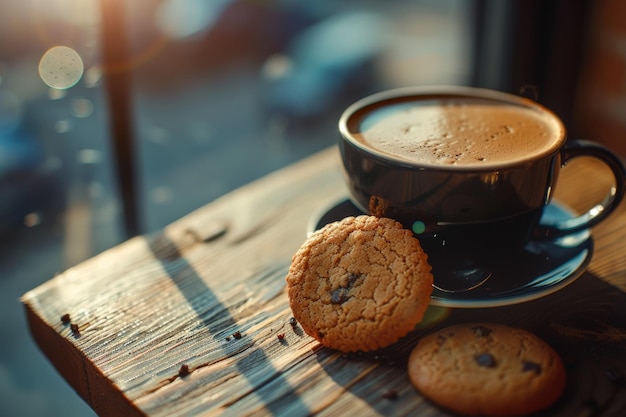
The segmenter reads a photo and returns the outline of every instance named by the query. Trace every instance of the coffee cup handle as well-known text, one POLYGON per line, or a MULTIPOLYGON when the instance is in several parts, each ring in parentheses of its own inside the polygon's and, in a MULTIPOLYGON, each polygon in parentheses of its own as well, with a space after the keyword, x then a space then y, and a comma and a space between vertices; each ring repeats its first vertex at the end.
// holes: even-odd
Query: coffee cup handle
POLYGON ((595 205, 585 213, 570 219, 558 221, 548 224, 541 223, 533 232, 534 238, 543 239, 551 239, 556 238, 587 229, 599 223, 609 216, 614 209, 619 205, 624 196, 626 180, 626 169, 618 156, 602 145, 588 140, 572 140, 567 142, 561 152, 561 167, 565 167, 573 159, 580 157, 592 157, 604 163, 612 171, 614 178, 614 184, 602 201, 595 205))

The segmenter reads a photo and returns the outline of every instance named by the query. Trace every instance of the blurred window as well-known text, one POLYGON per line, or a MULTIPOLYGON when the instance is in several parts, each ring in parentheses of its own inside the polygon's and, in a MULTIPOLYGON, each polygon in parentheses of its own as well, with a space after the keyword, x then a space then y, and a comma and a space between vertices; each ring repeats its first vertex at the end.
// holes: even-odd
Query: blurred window
POLYGON ((152 232, 239 186, 335 143, 337 122, 342 109, 357 99, 381 89, 420 84, 468 84, 472 65, 471 1, 455 0, 375 1, 285 0, 0 0, 0 294, 1 330, 5 341, 0 348, 0 386, 4 414, 28 416, 52 415, 83 416, 92 412, 45 362, 26 333, 27 326, 16 300, 25 292, 75 264, 126 239, 127 231, 123 213, 125 199, 136 201, 140 232, 152 232), (136 153, 129 155, 137 178, 135 194, 120 198, 133 183, 120 167, 115 128, 126 127, 136 153))

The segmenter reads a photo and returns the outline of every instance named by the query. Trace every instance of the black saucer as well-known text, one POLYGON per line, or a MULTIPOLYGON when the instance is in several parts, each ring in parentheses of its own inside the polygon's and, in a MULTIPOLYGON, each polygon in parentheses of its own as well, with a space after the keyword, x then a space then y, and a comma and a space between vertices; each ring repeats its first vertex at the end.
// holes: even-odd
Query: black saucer
MULTIPOLYGON (((582 275, 591 259, 593 248, 593 242, 589 229, 550 241, 530 241, 524 247, 478 256, 470 253, 450 250, 444 247, 431 248, 427 251, 435 279, 435 288, 432 295, 431 305, 451 307, 476 308, 500 306, 524 302, 550 294, 573 282, 582 275), (457 292, 452 290, 457 287, 464 287, 464 283, 477 278, 481 284, 470 290, 457 292)), ((342 200, 322 209, 310 220, 307 232, 311 233, 328 223, 350 216, 358 216, 363 213, 347 199, 342 200)), ((564 220, 574 216, 567 208, 560 204, 553 202, 544 209, 543 220, 564 220)), ((423 242, 425 249, 429 246, 423 242)))

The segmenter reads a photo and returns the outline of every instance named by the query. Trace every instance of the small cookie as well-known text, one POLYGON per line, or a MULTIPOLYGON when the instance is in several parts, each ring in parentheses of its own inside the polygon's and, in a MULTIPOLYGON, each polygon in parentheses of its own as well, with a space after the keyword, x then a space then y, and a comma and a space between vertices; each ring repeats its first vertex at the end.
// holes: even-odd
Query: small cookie
POLYGON ((293 314, 306 333, 318 340, 322 345, 345 352, 374 350, 390 345, 409 332, 419 323, 430 301, 433 279, 430 266, 418 240, 399 223, 391 219, 364 215, 356 217, 349 217, 325 226, 310 237, 295 254, 287 278, 288 295, 293 314))
POLYGON ((566 374, 560 357, 543 341, 527 331, 498 324, 482 323, 471 323, 450 326, 428 335, 421 339, 410 355, 408 369, 410 379, 416 388, 424 395, 443 407, 466 415, 511 416, 528 414, 548 407, 559 398, 565 388, 566 374))

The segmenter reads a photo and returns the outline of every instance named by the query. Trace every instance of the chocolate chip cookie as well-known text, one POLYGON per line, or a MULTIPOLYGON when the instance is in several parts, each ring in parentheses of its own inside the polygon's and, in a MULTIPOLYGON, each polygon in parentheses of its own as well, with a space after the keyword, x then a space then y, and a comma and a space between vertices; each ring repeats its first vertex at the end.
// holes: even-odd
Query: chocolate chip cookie
POLYGON ((428 398, 443 407, 466 415, 505 416, 525 415, 548 407, 560 397, 565 387, 566 373, 560 358, 554 350, 543 341, 527 331, 498 324, 484 323, 472 323, 448 326, 421 339, 410 355, 408 367, 409 377, 417 389, 428 398))
POLYGON ((374 350, 390 345, 409 332, 420 322, 430 301, 433 279, 426 255, 417 239, 399 223, 391 219, 365 215, 356 217, 349 217, 325 226, 307 239, 294 256, 286 279, 290 305, 293 313, 305 332, 319 341, 322 345, 345 352, 374 350))

